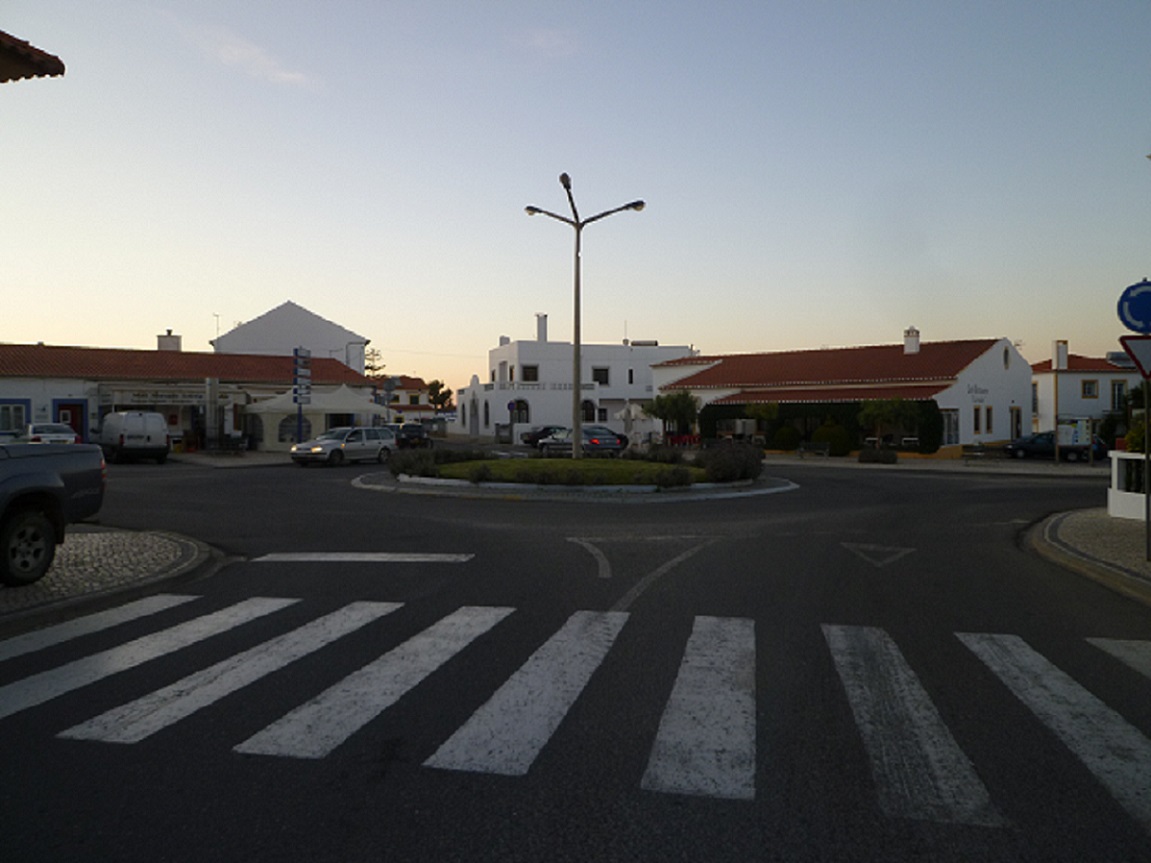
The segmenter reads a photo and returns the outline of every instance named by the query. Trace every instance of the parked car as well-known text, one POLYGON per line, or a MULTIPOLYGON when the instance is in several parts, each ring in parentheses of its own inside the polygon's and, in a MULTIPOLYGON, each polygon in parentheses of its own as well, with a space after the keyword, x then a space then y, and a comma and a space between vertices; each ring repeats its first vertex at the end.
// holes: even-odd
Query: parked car
POLYGON ((141 459, 153 459, 161 465, 166 461, 170 448, 169 430, 165 417, 158 412, 135 411, 112 412, 104 416, 97 440, 108 460, 112 462, 141 459))
POLYGON ((400 448, 431 448, 433 443, 426 427, 420 423, 402 423, 398 436, 398 444, 400 448))
POLYGON ((55 443, 64 444, 83 443, 82 439, 71 426, 64 423, 35 423, 27 426, 23 434, 17 438, 15 442, 30 443, 55 443))
MULTIPOLYGON (((583 440, 582 449, 584 454, 593 456, 616 457, 623 449, 623 445, 618 435, 610 431, 606 434, 596 432, 589 427, 581 427, 583 440)), ((539 442, 540 450, 546 456, 572 454, 572 429, 564 428, 539 442)))
POLYGON ((338 427, 329 430, 308 441, 295 444, 290 449, 291 460, 302 467, 314 463, 338 466, 345 462, 373 460, 383 464, 397 447, 396 435, 387 427, 338 427))
MULTIPOLYGON (((1031 434, 1012 441, 1004 446, 1004 451, 1007 455, 1019 458, 1033 457, 1038 458, 1054 458, 1055 446, 1054 432, 1048 431, 1031 434)), ((1106 457, 1108 450, 1103 440, 1095 435, 1092 445, 1093 454, 1086 444, 1068 445, 1060 445, 1060 456, 1070 462, 1085 461, 1092 457, 1096 460, 1101 460, 1106 457)))
POLYGON ((67 525, 94 516, 101 508, 105 490, 106 472, 103 455, 99 447, 93 445, 11 444, 0 446, 0 583, 11 586, 23 586, 37 581, 48 571, 54 559, 57 545, 63 542, 67 525))
POLYGON ((628 445, 629 441, 628 437, 622 433, 616 432, 608 427, 600 425, 589 424, 581 426, 584 430, 590 430, 593 434, 604 437, 614 436, 618 438, 622 448, 626 449, 628 445))
POLYGON ((535 448, 539 448, 541 441, 556 432, 564 429, 565 427, 557 425, 542 425, 521 434, 521 442, 526 445, 535 448))

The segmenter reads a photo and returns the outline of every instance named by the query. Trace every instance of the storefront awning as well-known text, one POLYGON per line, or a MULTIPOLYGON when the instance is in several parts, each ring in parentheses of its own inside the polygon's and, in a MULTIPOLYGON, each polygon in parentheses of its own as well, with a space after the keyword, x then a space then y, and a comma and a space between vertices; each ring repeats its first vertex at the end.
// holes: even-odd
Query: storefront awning
POLYGON ((887 385, 828 387, 789 387, 748 389, 715 401, 711 404, 731 404, 783 403, 790 404, 844 403, 875 400, 900 399, 923 401, 930 399, 948 387, 950 383, 931 382, 927 384, 893 384, 887 385))

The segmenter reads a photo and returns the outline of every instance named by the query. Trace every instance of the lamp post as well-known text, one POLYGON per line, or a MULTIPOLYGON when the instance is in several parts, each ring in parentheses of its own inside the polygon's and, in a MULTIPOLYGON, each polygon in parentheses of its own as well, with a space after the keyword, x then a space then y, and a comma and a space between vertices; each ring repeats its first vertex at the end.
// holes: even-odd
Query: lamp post
POLYGON ((572 193, 570 176, 564 172, 558 178, 566 193, 572 214, 570 218, 530 205, 525 208, 528 215, 543 214, 571 226, 575 232, 574 261, 574 313, 573 336, 573 386, 572 409, 572 458, 577 459, 582 457, 581 383, 581 231, 585 226, 615 213, 627 210, 642 211, 646 204, 641 199, 594 215, 581 220, 572 193))

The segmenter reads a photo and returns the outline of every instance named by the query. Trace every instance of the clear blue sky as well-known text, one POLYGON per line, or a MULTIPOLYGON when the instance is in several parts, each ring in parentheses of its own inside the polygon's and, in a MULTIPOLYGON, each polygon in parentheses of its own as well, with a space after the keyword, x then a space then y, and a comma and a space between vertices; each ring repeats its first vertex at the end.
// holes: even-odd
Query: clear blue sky
POLYGON ((721 353, 896 342, 913 323, 927 340, 1007 336, 1034 362, 1049 357, 1052 339, 1069 339, 1072 352, 1096 355, 1119 349, 1116 303, 1123 288, 1151 273, 1151 5, 1144 0, 911 2, 599 2, 452 2, 7 0, 0 9, 0 28, 64 59, 66 76, 0 84, 0 341, 151 348, 168 327, 183 336, 185 350, 209 350, 208 339, 289 299, 370 338, 390 371, 466 385, 501 336, 535 338, 535 312, 548 313, 552 339, 571 339, 572 230, 523 211, 526 204, 566 212, 559 174, 568 171, 583 216, 643 197, 647 210, 616 214, 584 231, 584 341, 656 340, 721 353))

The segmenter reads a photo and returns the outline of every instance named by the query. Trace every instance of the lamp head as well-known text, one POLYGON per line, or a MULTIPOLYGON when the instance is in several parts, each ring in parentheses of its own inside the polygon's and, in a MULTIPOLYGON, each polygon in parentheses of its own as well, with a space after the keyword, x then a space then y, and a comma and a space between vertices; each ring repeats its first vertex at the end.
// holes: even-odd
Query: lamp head
POLYGON ((541 212, 537 207, 528 205, 530 206, 525 207, 525 212, 530 216, 535 215, 541 212))
POLYGON ((626 210, 627 209, 638 211, 642 211, 645 207, 645 202, 642 200, 638 200, 630 203, 625 206, 626 210))
POLYGON ((569 175, 565 172, 560 175, 559 179, 561 184, 564 189, 570 191, 571 189, 571 179, 569 175))

